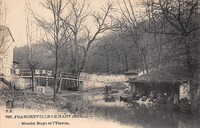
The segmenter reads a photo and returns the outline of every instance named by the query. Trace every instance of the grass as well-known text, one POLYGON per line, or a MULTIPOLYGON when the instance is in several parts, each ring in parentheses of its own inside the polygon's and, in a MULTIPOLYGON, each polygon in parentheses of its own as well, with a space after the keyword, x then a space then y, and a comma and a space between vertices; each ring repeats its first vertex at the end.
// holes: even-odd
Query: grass
POLYGON ((53 96, 51 92, 44 94, 39 94, 31 92, 31 90, 27 90, 22 93, 18 91, 11 91, 7 89, 0 89, 0 105, 2 106, 6 105, 6 101, 9 99, 13 99, 14 101, 14 108, 23 108, 33 110, 41 111, 45 111, 54 109, 63 112, 69 112, 75 114, 81 114, 88 115, 92 112, 93 108, 92 103, 91 105, 90 101, 86 101, 82 100, 82 98, 72 94, 66 97, 64 97, 61 95, 57 94, 57 99, 55 103, 53 100, 53 96))
POLYGON ((84 89, 89 89, 98 88, 105 87, 105 85, 111 85, 116 84, 116 85, 120 84, 124 84, 125 82, 125 76, 123 75, 106 75, 90 74, 85 74, 87 73, 81 75, 81 79, 85 80, 83 82, 84 89))

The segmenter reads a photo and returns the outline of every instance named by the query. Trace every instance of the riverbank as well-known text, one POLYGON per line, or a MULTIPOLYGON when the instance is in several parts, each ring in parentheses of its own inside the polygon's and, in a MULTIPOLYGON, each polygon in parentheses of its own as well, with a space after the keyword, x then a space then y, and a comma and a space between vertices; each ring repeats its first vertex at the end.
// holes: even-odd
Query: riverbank
MULTIPOLYGON (((88 118, 77 118, 75 120, 63 119, 71 124, 68 128, 72 128, 72 124, 76 128, 77 124, 82 127, 92 128, 96 126, 95 128, 100 127, 111 128, 115 127, 124 128, 161 128, 159 127, 168 128, 179 128, 177 127, 186 128, 198 128, 200 120, 199 116, 187 113, 182 113, 171 111, 165 108, 155 109, 149 108, 143 105, 129 103, 121 101, 119 95, 124 92, 120 89, 118 93, 110 94, 103 94, 103 88, 99 88, 94 90, 87 90, 86 92, 80 91, 64 91, 60 94, 57 95, 57 102, 53 102, 52 98, 52 94, 50 91, 46 94, 33 94, 30 90, 26 90, 25 93, 26 97, 23 102, 22 97, 16 95, 15 93, 14 108, 12 109, 15 113, 18 109, 26 111, 25 115, 32 113, 37 115, 37 113, 41 115, 48 114, 52 113, 52 112, 56 111, 56 113, 61 113, 65 115, 77 115, 86 117, 88 118), (32 99, 34 101, 28 101, 32 99), (103 124, 98 124, 101 122, 103 124), (24 105, 21 104, 24 103, 24 105)), ((5 90, 0 90, 1 100, 2 98, 2 91, 3 91, 4 95, 8 96, 9 90, 5 90)), ((120 88, 123 86, 119 86, 114 89, 120 88)), ((5 99, 3 103, 4 105, 6 100, 5 99)), ((19 116, 24 113, 19 113, 19 116)))
MULTIPOLYGON (((91 101, 83 101, 82 98, 83 96, 92 95, 103 95, 104 88, 102 87, 101 87, 90 89, 83 91, 72 91, 62 90, 61 94, 57 94, 57 98, 55 103, 53 100, 53 89, 49 87, 46 87, 46 93, 42 94, 38 93, 35 93, 30 89, 25 90, 21 91, 11 91, 8 89, 1 89, 0 92, 0 96, 1 100, 0 101, 0 105, 6 105, 7 100, 13 100, 14 108, 21 108, 38 110, 45 111, 51 109, 56 109, 60 111, 64 111, 74 113, 86 114, 88 115, 92 113, 93 111, 91 101)), ((111 85, 111 88, 119 91, 124 89, 126 87, 123 85, 111 85)))

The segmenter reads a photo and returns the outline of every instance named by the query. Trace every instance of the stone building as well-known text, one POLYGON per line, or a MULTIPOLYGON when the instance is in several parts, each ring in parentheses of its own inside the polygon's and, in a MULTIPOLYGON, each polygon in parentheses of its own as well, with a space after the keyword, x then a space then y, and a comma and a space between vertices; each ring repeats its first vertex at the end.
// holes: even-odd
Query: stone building
POLYGON ((6 76, 10 76, 11 74, 11 70, 13 66, 13 53, 14 43, 14 39, 8 27, 0 25, 0 74, 6 76))

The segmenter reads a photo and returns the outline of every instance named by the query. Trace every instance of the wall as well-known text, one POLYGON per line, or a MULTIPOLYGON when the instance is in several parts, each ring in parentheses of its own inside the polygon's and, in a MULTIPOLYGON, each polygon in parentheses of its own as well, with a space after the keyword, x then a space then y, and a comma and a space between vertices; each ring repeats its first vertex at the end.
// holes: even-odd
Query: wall
MULTIPOLYGON (((0 73, 2 73, 6 76, 10 76, 11 75, 11 71, 13 63, 13 53, 14 43, 11 37, 12 36, 7 36, 5 40, 7 40, 1 45, 0 49, 1 53, 0 51, 0 73), (6 52, 1 52, 4 51, 6 52)), ((2 30, 1 32, 0 31, 1 37, 2 38, 3 38, 2 35, 4 35, 4 32, 2 32, 3 31, 7 31, 6 30, 2 30)), ((3 28, 1 29, 5 29, 7 28, 3 28)))
POLYGON ((190 85, 186 83, 184 83, 180 85, 180 90, 179 95, 180 93, 179 99, 186 97, 186 98, 190 99, 190 85))
POLYGON ((136 87, 134 83, 129 83, 129 91, 128 89, 129 93, 133 93, 131 94, 136 93, 136 87))

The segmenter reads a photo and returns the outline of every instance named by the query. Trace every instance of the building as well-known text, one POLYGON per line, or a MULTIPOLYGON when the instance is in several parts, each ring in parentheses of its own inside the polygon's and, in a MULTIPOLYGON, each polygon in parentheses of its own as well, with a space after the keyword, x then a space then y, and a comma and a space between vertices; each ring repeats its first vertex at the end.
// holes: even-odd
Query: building
POLYGON ((13 37, 8 27, 0 25, 0 74, 6 76, 10 76, 11 74, 11 70, 13 66, 13 54, 14 42, 15 42, 13 37))
POLYGON ((146 74, 139 76, 135 78, 132 78, 128 80, 129 85, 131 88, 131 92, 133 92, 133 94, 140 94, 148 96, 152 91, 158 93, 158 92, 167 93, 168 95, 168 96, 172 94, 178 94, 180 99, 186 97, 189 99, 190 98, 189 94, 190 86, 188 82, 189 79, 190 81, 191 76, 189 75, 189 71, 186 67, 182 66, 176 66, 172 67, 167 67, 158 69, 154 71, 152 71, 148 74, 146 74))

